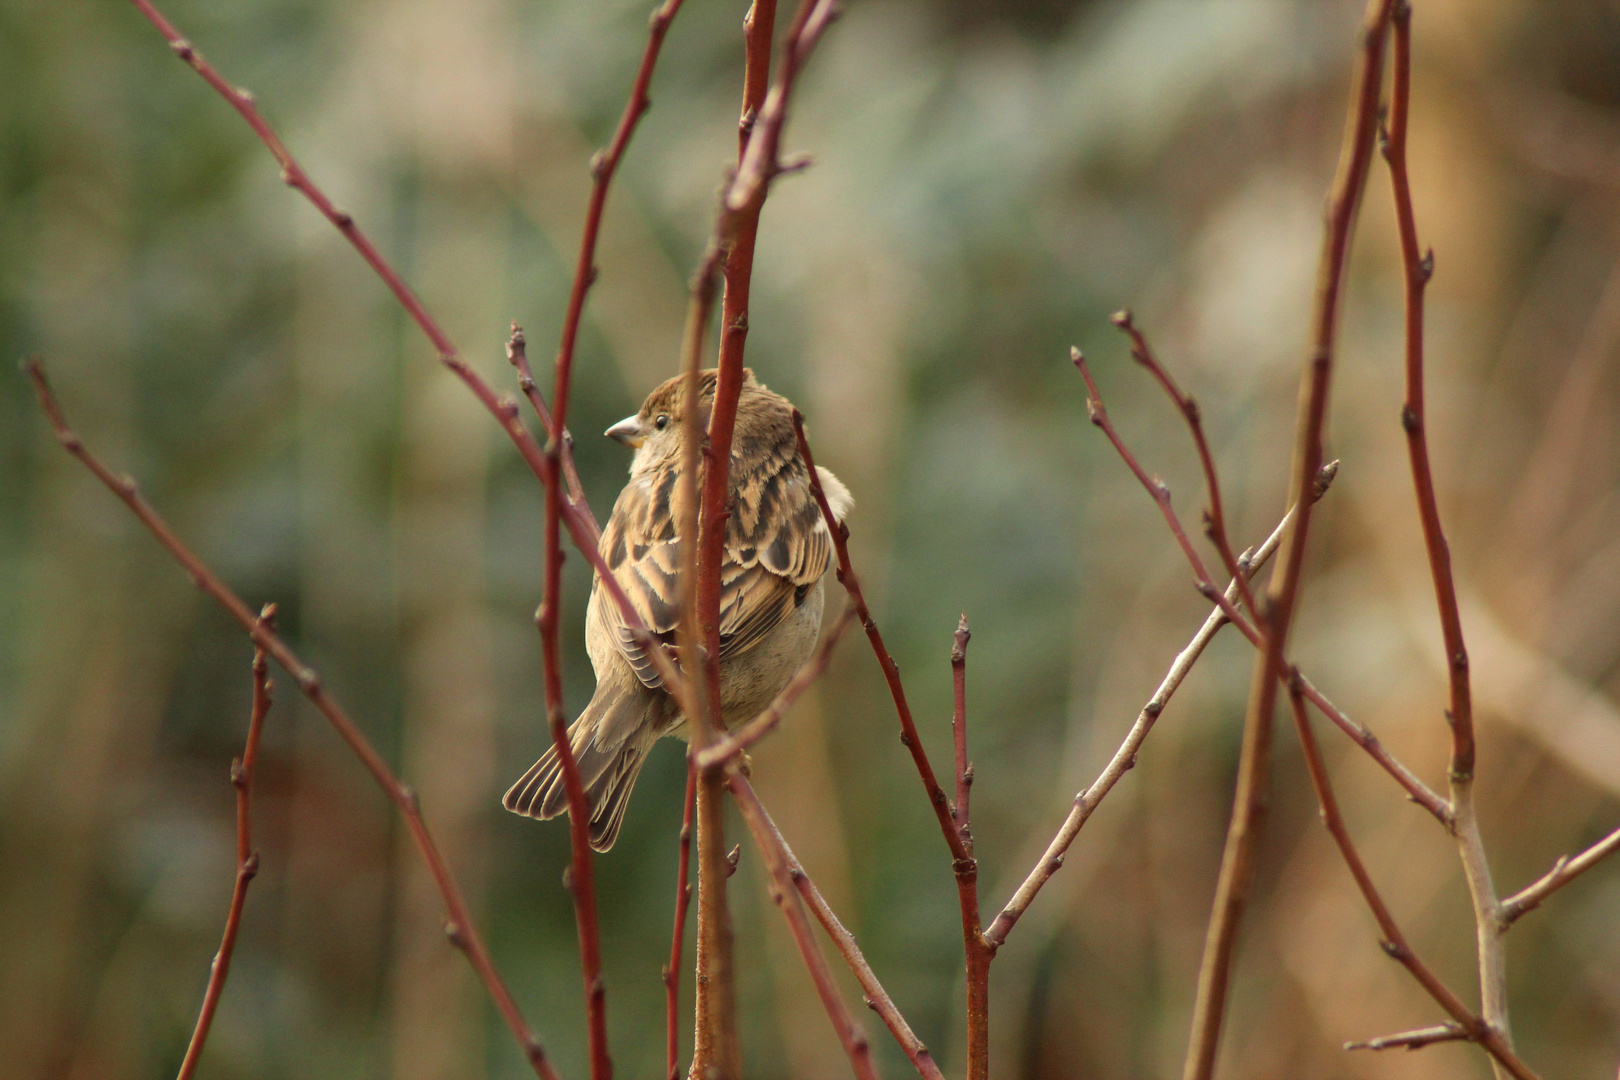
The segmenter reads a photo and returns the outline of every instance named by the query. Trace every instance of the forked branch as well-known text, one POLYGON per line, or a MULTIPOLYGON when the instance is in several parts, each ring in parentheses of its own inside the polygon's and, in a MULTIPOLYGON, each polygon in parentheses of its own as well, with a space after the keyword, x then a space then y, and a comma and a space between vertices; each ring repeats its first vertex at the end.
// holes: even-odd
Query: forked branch
MULTIPOLYGON (((1048 880, 1060 869, 1070 848, 1084 824, 1122 776, 1135 766, 1137 755, 1151 729, 1210 641, 1229 622, 1221 607, 1215 607, 1187 646, 1177 655, 1157 689, 1139 713, 1118 749, 1093 783, 1076 795, 1072 808, 1045 851, 985 933, 986 939, 999 948, 1048 880)), ((1239 569, 1251 577, 1273 556, 1293 515, 1292 508, 1260 547, 1237 558, 1239 569)), ((1312 498, 1322 498, 1336 475, 1336 462, 1323 469, 1312 491, 1312 498)), ((1231 603, 1238 598, 1236 582, 1230 583, 1223 596, 1231 603)))
MULTIPOLYGON (((252 663, 252 698, 248 731, 242 755, 231 763, 230 778, 236 794, 237 842, 237 868, 234 887, 220 946, 212 963, 202 1006, 177 1079, 188 1080, 194 1075, 207 1040, 213 1019, 227 979, 249 887, 259 868, 259 855, 252 847, 251 818, 251 784, 265 720, 272 701, 273 684, 269 677, 265 649, 256 645, 252 663)), ((267 603, 260 611, 259 624, 272 627, 277 606, 267 603)))
POLYGON ((185 546, 143 495, 134 479, 113 473, 69 426, 38 361, 30 360, 24 366, 60 444, 121 500, 190 576, 194 584, 222 607, 263 651, 289 673, 303 694, 329 722, 400 813, 441 895, 447 914, 446 934, 466 955, 540 1080, 558 1080, 543 1048, 496 969, 456 881, 422 818, 415 791, 398 780, 343 707, 325 689, 318 675, 205 564, 185 546))
POLYGON ((1411 8, 1407 0, 1397 0, 1392 15, 1394 32, 1393 75, 1388 130, 1382 148, 1391 176, 1404 276, 1405 399, 1401 414, 1419 516, 1435 593, 1448 670, 1450 723, 1452 742, 1448 773, 1453 829, 1474 910, 1483 1017, 1511 1045, 1503 935, 1505 931, 1474 805, 1475 747, 1469 669, 1449 551, 1440 518, 1427 441, 1424 390, 1423 320, 1425 291, 1434 267, 1432 252, 1420 253, 1406 155, 1411 89, 1411 8))
POLYGON ((1383 936, 1383 951, 1403 965, 1436 1002, 1450 1015, 1461 1037, 1481 1044, 1498 1064, 1519 1080, 1532 1080, 1536 1076, 1515 1054, 1503 1035, 1470 1010, 1413 951, 1373 883, 1342 819, 1322 755, 1307 715, 1304 696, 1296 680, 1289 688, 1289 702, 1310 777, 1321 809, 1322 818, 1383 936))

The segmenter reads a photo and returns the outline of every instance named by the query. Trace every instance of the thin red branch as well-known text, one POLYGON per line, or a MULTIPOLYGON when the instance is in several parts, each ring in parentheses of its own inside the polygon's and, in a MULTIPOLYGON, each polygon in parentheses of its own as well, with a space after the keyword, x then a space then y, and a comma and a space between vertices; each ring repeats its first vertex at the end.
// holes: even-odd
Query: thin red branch
MULTIPOLYGON (((1237 610, 1236 576, 1224 594, 1215 594, 1205 584, 1203 564, 1197 559, 1162 482, 1149 477, 1113 427, 1098 390, 1078 349, 1071 349, 1071 355, 1088 386, 1088 409, 1094 424, 1103 430, 1120 456, 1155 501, 1199 581, 1199 592, 1216 600, 1218 612, 1225 621, 1231 621, 1257 649, 1265 649, 1258 629, 1237 610)), ((1407 767, 1392 756, 1371 731, 1348 716, 1321 693, 1292 663, 1286 663, 1283 678, 1302 677, 1306 696, 1361 747, 1405 789, 1412 800, 1422 806, 1450 830, 1454 821, 1450 806, 1407 767)), ((1312 501, 1318 499, 1337 471, 1336 460, 1318 469, 1312 501)), ((1168 391, 1179 400, 1179 390, 1171 383, 1168 391)), ((1143 342, 1140 355, 1151 356, 1143 342)))
MULTIPOLYGON (((724 526, 729 482, 731 448, 742 384, 753 265, 760 214, 764 199, 732 215, 722 207, 714 241, 715 253, 724 252, 724 283, 717 379, 708 429, 710 455, 701 497, 704 529, 700 541, 697 601, 705 644, 711 655, 718 656, 719 638, 720 569, 727 530, 724 526)), ((738 164, 745 155, 768 90, 777 0, 753 0, 744 21, 745 61, 744 88, 739 125, 738 164)))
POLYGON ((610 185, 636 126, 651 104, 648 92, 653 71, 670 24, 681 6, 682 0, 665 0, 650 15, 648 39, 629 98, 608 147, 592 156, 590 165, 593 187, 587 210, 556 363, 556 381, 553 395, 555 426, 547 426, 555 442, 558 428, 565 428, 570 396, 573 360, 586 297, 597 276, 595 252, 610 185))
MULTIPOLYGON (((194 1075, 209 1034, 214 1016, 226 982, 249 886, 259 867, 259 855, 252 847, 251 820, 251 780, 260 744, 264 721, 272 701, 273 682, 268 676, 266 654, 263 648, 256 645, 252 663, 252 695, 249 727, 242 755, 232 762, 230 776, 236 795, 237 839, 237 869, 234 887, 220 946, 212 963, 208 983, 195 1028, 178 1074, 178 1080, 189 1080, 194 1075)), ((259 624, 272 626, 277 606, 268 603, 260 611, 259 624)))
POLYGON ((724 769, 732 795, 755 840, 772 878, 771 896, 786 918, 794 941, 808 970, 828 1016, 859 1080, 877 1080, 877 1073, 872 1061, 868 1040, 843 1002, 833 981, 831 971, 815 940, 804 912, 795 879, 803 873, 788 857, 783 846, 772 841, 779 836, 763 805, 747 780, 734 765, 724 769))
POLYGON ((966 647, 971 637, 966 616, 963 612, 954 636, 951 660, 953 679, 953 708, 952 727, 955 750, 956 780, 956 797, 952 809, 952 816, 970 851, 972 846, 970 799, 973 771, 968 759, 967 742, 965 669, 966 647))
MULTIPOLYGON (((811 489, 833 538, 839 564, 838 578, 849 594, 886 678, 901 726, 901 741, 910 753, 950 851, 957 885, 970 983, 984 987, 994 948, 983 938, 977 894, 977 865, 968 842, 957 826, 950 803, 923 748, 896 665, 867 606, 848 552, 848 527, 835 517, 822 487, 804 429, 802 416, 795 410, 794 421, 800 455, 806 465, 811 489)), ((983 1042, 976 1042, 974 1048, 981 1051, 978 1058, 970 1060, 970 1070, 976 1066, 988 1069, 983 1042)), ((987 1026, 988 1000, 978 1015, 987 1026)))
POLYGON ((1577 855, 1560 857, 1548 873, 1518 893, 1502 901, 1499 908, 1499 918, 1504 929, 1512 925, 1518 918, 1539 906, 1548 896, 1594 866, 1605 857, 1620 849, 1620 829, 1618 829, 1577 855))
POLYGON ((1313 505, 1307 495, 1324 460, 1323 437, 1339 314, 1352 235, 1375 141, 1382 65, 1392 0, 1369 0, 1338 171, 1329 202, 1312 327, 1312 345, 1301 388, 1288 500, 1299 508, 1284 540, 1260 610, 1265 648, 1258 652, 1253 668, 1234 803, 1200 970, 1183 1080, 1208 1080, 1213 1075, 1225 1008, 1232 960, 1252 868, 1254 843, 1265 796, 1272 720, 1279 680, 1286 673, 1285 647, 1298 595, 1313 505))
POLYGON ((686 922, 692 890, 689 880, 690 856, 692 843, 695 796, 698 771, 689 761, 683 804, 684 808, 682 825, 679 836, 679 860, 670 959, 662 974, 666 992, 666 1080, 679 1080, 678 1008, 679 990, 679 975, 686 922))
MULTIPOLYGON (((746 65, 738 179, 748 171, 748 162, 763 160, 767 166, 742 203, 722 197, 711 242, 693 282, 682 360, 686 379, 685 435, 680 497, 687 514, 677 527, 686 544, 683 552, 681 646, 697 684, 686 713, 694 728, 694 745, 702 751, 725 724, 721 709, 719 658, 720 578, 727 524, 731 449, 742 382, 749 291, 759 215, 775 170, 787 103, 800 70, 831 19, 831 0, 803 0, 782 45, 782 60, 774 86, 766 91, 775 18, 775 0, 755 0, 745 24, 746 65), (722 264, 725 270, 724 322, 716 386, 710 410, 701 493, 698 489, 700 439, 697 390, 702 342, 722 264)), ((693 1072, 701 1076, 716 1068, 723 1080, 741 1076, 741 1054, 736 1030, 730 929, 726 906, 721 769, 715 765, 701 770, 698 787, 699 901, 697 1028, 693 1072)))
MULTIPOLYGON (((545 453, 521 420, 517 403, 497 395, 484 379, 468 366, 446 334, 382 256, 347 212, 338 209, 296 162, 258 112, 251 96, 228 83, 148 0, 130 0, 155 26, 182 60, 214 88, 238 112, 281 165, 284 180, 315 206, 343 235, 373 269, 437 350, 441 362, 469 389, 501 427, 538 480, 549 487, 553 476, 545 453)), ((595 569, 637 643, 644 646, 665 684, 680 687, 680 674, 643 625, 630 599, 612 576, 595 545, 597 529, 588 509, 565 504, 561 513, 576 547, 595 569)))
POLYGON ((1215 465, 1203 428, 1200 409, 1195 399, 1183 391, 1170 374, 1157 360, 1141 330, 1136 326, 1129 310, 1123 310, 1113 317, 1112 322, 1131 338, 1133 358, 1150 372, 1165 391, 1182 415, 1192 435, 1205 476, 1210 505, 1205 518, 1206 533, 1220 555, 1227 574, 1237 585, 1244 609, 1253 614, 1256 609, 1247 576, 1240 573, 1227 531, 1219 482, 1215 465))
POLYGON ((540 1043, 499 974, 473 922, 466 901, 422 817, 415 791, 398 780, 353 720, 323 686, 318 675, 212 571, 186 547, 146 499, 133 479, 113 473, 68 425, 37 360, 29 360, 24 366, 60 444, 123 502, 189 575, 195 585, 219 604, 253 641, 290 674, 304 695, 329 722, 400 813, 433 878, 446 908, 448 938, 465 953, 536 1073, 543 1080, 556 1080, 556 1074, 540 1043))
POLYGON ((798 699, 825 670, 830 661, 832 652, 856 615, 853 604, 847 606, 826 633, 816 651, 800 668, 766 708, 751 720, 694 754, 694 760, 699 769, 708 769, 727 761, 775 730, 786 713, 798 699))
POLYGON ((778 833, 774 837, 780 843, 794 873, 794 881, 802 899, 819 922, 863 990, 865 1002, 888 1028, 903 1052, 923 1080, 943 1080, 943 1076, 931 1053, 914 1033, 867 962, 854 937, 842 924, 778 833))
POLYGON ((1085 382, 1088 391, 1087 410, 1092 423, 1102 430, 1119 455, 1154 500, 1193 571, 1199 593, 1220 607, 1227 619, 1245 631, 1252 640, 1258 640, 1257 633, 1233 603, 1226 600, 1223 593, 1213 582, 1172 507, 1170 490, 1162 480, 1148 474, 1118 434, 1109 417, 1103 400, 1082 353, 1077 347, 1071 347, 1071 359, 1085 382))
POLYGON ((895 706, 901 729, 901 741, 910 753, 953 859, 953 866, 960 867, 972 862, 972 858, 952 819, 950 801, 941 787, 921 742, 895 663, 868 608, 848 552, 848 527, 835 517, 823 491, 804 429, 802 416, 795 411, 794 420, 800 455, 806 464, 811 489, 832 536, 839 564, 838 579, 846 589, 881 667, 895 706))
POLYGON ((1401 414, 1421 526, 1435 593, 1449 676, 1449 719, 1452 740, 1448 773, 1453 829, 1474 909, 1482 1009, 1486 1021, 1511 1045, 1504 941, 1505 929, 1474 806, 1473 789, 1476 756, 1468 660, 1449 552, 1440 517, 1427 442, 1424 391, 1423 319, 1426 287, 1433 271, 1433 252, 1420 253, 1406 155, 1411 89, 1411 7, 1405 0, 1397 0, 1392 14, 1394 49, 1389 127, 1382 149, 1390 170, 1404 276, 1405 399, 1401 414))
POLYGON ((971 634, 964 612, 954 633, 951 660, 953 679, 953 739, 955 746, 958 798, 952 812, 957 831, 971 858, 955 863, 965 956, 967 1052, 966 1080, 987 1080, 989 1073, 989 975, 996 948, 983 934, 977 886, 977 863, 971 856, 973 845, 968 794, 972 770, 967 760, 967 729, 965 675, 966 651, 971 634))
MULTIPOLYGON (((647 90, 662 43, 682 0, 666 0, 650 18, 648 42, 629 98, 609 146, 591 159, 593 182, 557 358, 546 454, 552 482, 546 486, 544 597, 537 620, 542 642, 547 715, 568 801, 571 838, 570 890, 575 902, 586 996, 591 1080, 610 1080, 612 1068, 607 1041, 606 1014, 592 856, 589 840, 589 808, 567 733, 567 718, 562 699, 560 646, 562 485, 555 481, 559 472, 567 472, 576 502, 583 504, 570 455, 564 468, 566 423, 577 338, 587 294, 596 277, 595 251, 611 182, 638 121, 651 105, 647 90)), ((546 417, 521 347, 512 358, 524 357, 519 376, 528 376, 524 388, 545 423, 546 417)))
MULTIPOLYGON (((507 358, 517 372, 520 388, 531 405, 549 437, 555 438, 553 418, 533 376, 526 352, 526 338, 520 326, 513 322, 506 350, 507 358)), ((594 538, 599 539, 600 529, 589 506, 577 468, 573 452, 574 441, 570 432, 565 429, 561 436, 562 448, 559 456, 568 490, 568 498, 573 508, 588 526, 594 538)))
POLYGON ((1319 747, 1309 721, 1301 688, 1296 682, 1289 687, 1289 703, 1323 821, 1338 848, 1382 934, 1384 952, 1402 964, 1431 997, 1454 1019, 1469 1040, 1480 1043, 1502 1067, 1521 1080, 1531 1080, 1536 1075, 1515 1056, 1505 1037, 1473 1012, 1416 956, 1373 883, 1343 821, 1319 747))

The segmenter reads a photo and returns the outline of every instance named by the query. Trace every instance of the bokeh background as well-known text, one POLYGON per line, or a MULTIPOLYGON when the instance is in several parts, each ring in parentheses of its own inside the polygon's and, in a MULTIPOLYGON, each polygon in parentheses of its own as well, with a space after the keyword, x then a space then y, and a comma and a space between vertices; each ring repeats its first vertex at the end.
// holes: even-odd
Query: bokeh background
MULTIPOLYGON (((936 760, 948 753, 949 643, 959 611, 969 612, 974 809, 987 909, 1001 904, 1206 611, 1153 507, 1088 423, 1067 346, 1088 350, 1120 427, 1194 520, 1202 495, 1188 438, 1106 319, 1127 303, 1204 406, 1239 543, 1256 543, 1278 519, 1325 194, 1337 153, 1360 3, 1350 0, 859 0, 829 35, 805 78, 786 144, 816 162, 772 193, 761 236, 748 360, 807 411, 821 458, 855 491, 854 548, 936 760)), ((110 0, 7 0, 0 8, 0 352, 45 356, 75 423, 251 602, 279 601, 285 631, 418 790, 521 1004, 568 1077, 585 1073, 564 827, 505 815, 497 797, 543 747, 538 657, 540 493, 509 447, 341 238, 285 187, 260 144, 129 6, 110 0)), ((1420 227, 1439 264, 1430 294, 1431 435, 1475 664, 1483 829, 1504 892, 1620 823, 1620 468, 1615 357, 1620 339, 1620 8, 1591 0, 1425 0, 1417 5, 1412 160, 1420 227)), ((0 375, 0 1078, 128 1078, 172 1075, 189 1035, 233 881, 233 803, 227 768, 246 731, 249 648, 110 496, 55 448, 20 375, 0 375)), ((480 371, 510 388, 501 345, 515 318, 544 362, 558 333, 595 148, 610 133, 643 46, 648 0, 172 0, 167 11, 228 76, 249 88, 315 177, 373 233, 480 371)), ((522 1060, 443 933, 436 899, 379 791, 283 677, 256 785, 262 866, 203 1073, 212 1078, 521 1077, 522 1060)), ((1234 770, 1250 656, 1236 637, 1214 645, 994 967, 996 1076, 1154 1077, 1179 1069, 1234 770)), ((1295 649, 1317 682, 1437 787, 1447 750, 1440 648, 1399 431, 1400 293, 1386 172, 1376 162, 1355 252, 1329 438, 1344 468, 1318 519, 1295 649)), ((949 866, 866 644, 851 636, 826 679, 754 759, 761 794, 919 1032, 952 1070, 961 1066, 959 933, 949 866)), ((674 369, 684 293, 736 135, 743 3, 689 0, 668 38, 647 117, 614 188, 579 360, 573 427, 592 505, 606 514, 627 460, 600 432, 674 369)), ((1292 732, 1284 725, 1254 904, 1243 933, 1223 1072, 1240 1077, 1485 1077, 1484 1056, 1456 1044, 1409 1054, 1345 1054, 1340 1043, 1436 1021, 1441 1013, 1377 947, 1376 931, 1317 820, 1292 732)), ((1509 939, 1512 1003, 1521 1051, 1550 1077, 1611 1077, 1620 1058, 1620 862, 1609 863, 1525 918, 1509 939)), ((616 848, 599 862, 613 1051, 622 1077, 656 1077, 683 771, 672 742, 653 755, 616 848)), ((1450 841, 1345 739, 1323 734, 1354 835, 1409 936, 1465 998, 1475 994, 1468 902, 1450 841)), ((848 1072, 746 844, 733 889, 751 1076, 844 1076, 848 1072)), ((567 565, 567 699, 577 709, 592 687, 579 633, 588 581, 578 558, 567 565)), ((887 1034, 867 1018, 886 1075, 906 1072, 887 1034)))

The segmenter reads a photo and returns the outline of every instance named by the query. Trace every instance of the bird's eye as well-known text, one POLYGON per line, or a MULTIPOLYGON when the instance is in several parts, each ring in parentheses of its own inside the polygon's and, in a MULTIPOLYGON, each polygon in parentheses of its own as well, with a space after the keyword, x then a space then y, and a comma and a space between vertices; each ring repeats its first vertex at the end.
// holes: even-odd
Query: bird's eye
POLYGON ((654 421, 654 425, 657 430, 664 430, 668 425, 670 417, 666 414, 659 414, 654 421))

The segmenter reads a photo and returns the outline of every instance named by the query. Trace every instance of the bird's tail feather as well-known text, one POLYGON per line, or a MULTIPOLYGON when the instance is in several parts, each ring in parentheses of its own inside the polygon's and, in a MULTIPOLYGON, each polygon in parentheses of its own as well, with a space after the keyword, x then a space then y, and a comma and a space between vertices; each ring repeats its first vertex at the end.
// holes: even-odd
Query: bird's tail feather
MULTIPOLYGON (((569 738, 590 812, 591 846, 598 851, 607 851, 615 841, 622 822, 627 801, 653 741, 641 736, 645 723, 622 723, 618 713, 629 709, 646 710, 644 695, 633 692, 593 701, 569 729, 569 738), (630 736, 614 746, 601 746, 595 736, 601 730, 631 731, 630 736)), ((511 812, 542 819, 555 817, 567 811, 566 791, 555 746, 550 746, 541 757, 505 794, 502 804, 511 812)))

